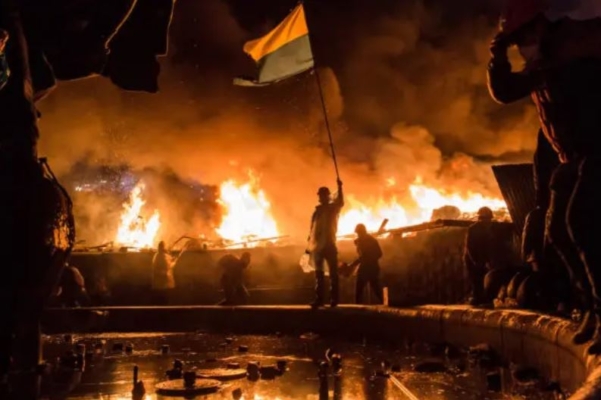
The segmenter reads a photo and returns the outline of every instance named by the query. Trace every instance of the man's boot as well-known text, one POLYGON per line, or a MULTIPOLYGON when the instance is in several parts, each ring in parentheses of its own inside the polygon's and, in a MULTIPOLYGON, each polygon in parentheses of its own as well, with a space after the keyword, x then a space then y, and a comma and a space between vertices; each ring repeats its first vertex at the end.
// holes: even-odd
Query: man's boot
POLYGON ((336 272, 330 274, 331 286, 331 296, 330 303, 331 307, 337 307, 339 303, 339 280, 338 273, 336 272))
POLYGON ((592 311, 587 311, 584 315, 580 324, 579 328, 573 337, 572 342, 576 345, 581 345, 587 342, 592 339, 595 334, 595 331, 597 324, 596 318, 592 311))
POLYGON ((593 355, 601 355, 601 316, 599 311, 594 311, 593 318, 595 322, 595 331, 590 343, 591 343, 587 350, 588 354, 593 355))
POLYGON ((315 274, 316 279, 316 283, 315 292, 316 296, 315 300, 311 305, 312 308, 318 308, 324 306, 324 293, 325 279, 325 275, 324 271, 316 271, 315 274))

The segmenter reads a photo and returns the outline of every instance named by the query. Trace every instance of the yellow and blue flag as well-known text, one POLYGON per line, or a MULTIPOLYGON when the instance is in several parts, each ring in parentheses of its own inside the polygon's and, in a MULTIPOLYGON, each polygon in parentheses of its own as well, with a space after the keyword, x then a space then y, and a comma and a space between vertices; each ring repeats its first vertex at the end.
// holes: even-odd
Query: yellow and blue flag
POLYGON ((253 79, 236 78, 234 84, 242 86, 265 86, 283 80, 311 69, 315 65, 311 47, 303 4, 299 4, 279 25, 263 37, 247 42, 244 46, 244 51, 254 59, 258 67, 257 76, 253 79))

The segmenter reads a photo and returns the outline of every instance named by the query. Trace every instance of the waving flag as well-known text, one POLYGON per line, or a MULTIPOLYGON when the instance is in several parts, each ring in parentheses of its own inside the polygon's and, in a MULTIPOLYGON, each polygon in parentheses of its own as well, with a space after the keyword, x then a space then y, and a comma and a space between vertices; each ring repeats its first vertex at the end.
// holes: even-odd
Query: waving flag
POLYGON ((234 84, 242 86, 265 86, 283 80, 311 69, 314 65, 314 61, 309 38, 309 31, 306 21, 304 7, 300 3, 277 27, 261 38, 247 42, 244 46, 244 51, 254 59, 258 67, 257 76, 251 79, 239 78, 234 80, 234 84))

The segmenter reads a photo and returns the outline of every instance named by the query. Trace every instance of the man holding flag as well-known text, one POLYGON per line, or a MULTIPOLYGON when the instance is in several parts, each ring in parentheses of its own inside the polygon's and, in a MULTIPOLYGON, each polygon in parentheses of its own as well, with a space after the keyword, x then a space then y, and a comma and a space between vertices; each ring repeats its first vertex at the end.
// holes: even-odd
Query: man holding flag
POLYGON ((325 275, 324 262, 327 262, 330 279, 331 288, 330 293, 330 303, 332 307, 337 307, 339 300, 339 285, 338 262, 337 237, 338 221, 341 210, 344 205, 344 201, 342 187, 342 182, 338 179, 338 193, 335 199, 331 201, 331 193, 328 187, 321 187, 317 192, 319 203, 312 215, 310 233, 308 240, 309 245, 306 253, 312 254, 315 265, 316 289, 316 297, 315 301, 312 305, 313 309, 324 305, 325 275))
MULTIPOLYGON (((249 79, 238 78, 233 81, 235 85, 250 87, 259 87, 273 84, 312 69, 315 66, 304 7, 301 1, 281 23, 263 37, 247 42, 244 47, 244 51, 253 58, 257 65, 257 73, 255 78, 249 79)), ((324 262, 328 262, 331 284, 331 307, 337 306, 339 301, 338 276, 338 256, 336 244, 336 237, 339 214, 344 204, 342 188, 328 116, 318 71, 314 71, 319 93, 330 145, 331 153, 338 183, 338 195, 334 201, 330 201, 331 193, 327 187, 320 188, 318 192, 319 204, 316 208, 312 219, 308 253, 312 254, 316 269, 316 299, 312 306, 319 307, 324 304, 324 291, 325 277, 324 262)))

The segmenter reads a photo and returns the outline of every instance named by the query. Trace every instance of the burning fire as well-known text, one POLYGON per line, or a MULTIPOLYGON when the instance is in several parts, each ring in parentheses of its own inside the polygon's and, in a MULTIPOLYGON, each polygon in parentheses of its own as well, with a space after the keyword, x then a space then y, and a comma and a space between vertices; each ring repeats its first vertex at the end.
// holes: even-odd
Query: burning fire
POLYGON ((124 209, 121 215, 121 220, 116 237, 115 242, 122 246, 140 249, 152 247, 155 245, 155 241, 160 225, 160 214, 156 209, 148 219, 143 218, 141 214, 143 208, 146 202, 142 199, 141 195, 145 188, 144 183, 139 183, 131 192, 128 200, 123 206, 124 209))
POLYGON ((339 221, 338 230, 338 235, 345 235, 354 233, 356 225, 360 223, 364 224, 368 230, 374 232, 378 230, 384 219, 388 219, 387 228, 409 226, 412 222, 408 216, 404 207, 397 202, 396 197, 387 202, 381 199, 377 200, 374 205, 367 205, 361 202, 351 195, 347 195, 345 201, 346 204, 339 221))
POLYGON ((410 190, 413 198, 422 210, 426 213, 421 217, 425 220, 429 219, 433 210, 446 206, 455 206, 465 214, 474 214, 482 207, 488 207, 494 210, 506 209, 506 204, 503 200, 485 197, 483 195, 475 193, 469 193, 466 198, 456 193, 454 194, 446 195, 435 189, 420 185, 415 184, 410 186, 410 190))
MULTIPOLYGON (((353 235, 356 224, 364 223, 368 230, 374 232, 379 230, 383 221, 388 220, 386 229, 392 229, 424 223, 431 220, 433 211, 446 206, 453 206, 460 210, 461 218, 472 218, 479 208, 486 206, 494 211, 507 210, 504 200, 484 196, 477 193, 468 193, 464 195, 454 192, 450 193, 425 185, 418 178, 408 189, 408 197, 399 198, 397 184, 394 178, 388 178, 383 185, 384 196, 367 200, 360 200, 350 193, 345 196, 345 206, 339 221, 338 230, 339 236, 353 235)), ((222 209, 222 219, 219 227, 215 230, 217 235, 228 247, 254 247, 268 242, 276 242, 281 235, 272 213, 271 205, 264 191, 260 188, 257 176, 250 170, 248 181, 241 183, 234 180, 225 181, 220 186, 220 195, 218 202, 222 209)), ((145 202, 142 197, 145 187, 143 183, 139 183, 132 191, 128 200, 125 204, 115 241, 118 245, 138 249, 154 247, 157 234, 161 225, 159 213, 157 209, 146 219, 141 216, 145 202)))
MULTIPOLYGON (((418 178, 415 183, 409 187, 414 206, 410 208, 402 205, 394 195, 387 200, 379 199, 368 204, 359 201, 352 195, 346 196, 346 204, 339 221, 339 235, 349 235, 353 233, 356 225, 360 223, 365 224, 368 230, 374 232, 378 230, 384 219, 389 219, 385 229, 391 229, 414 225, 430 221, 434 210, 447 206, 453 206, 458 208, 464 217, 469 217, 476 213, 478 209, 485 206, 495 210, 506 210, 506 203, 502 200, 488 197, 473 193, 463 196, 457 193, 447 194, 442 191, 423 185, 418 178)), ((391 187, 396 184, 394 178, 389 178, 386 186, 391 187)))
MULTIPOLYGON (((463 218, 470 218, 482 207, 486 206, 494 210, 506 210, 506 203, 502 200, 488 197, 475 193, 464 195, 456 193, 447 193, 422 184, 419 178, 409 188, 412 204, 401 203, 394 195, 368 202, 361 202, 351 194, 346 196, 344 209, 339 221, 339 236, 354 234, 355 226, 359 223, 365 224, 369 231, 378 231, 384 219, 389 220, 385 229, 393 229, 423 223, 431 220, 432 212, 445 206, 453 206, 459 209, 463 218)), ((249 241, 255 241, 259 239, 271 239, 280 236, 275 220, 271 213, 271 205, 264 192, 259 186, 259 181, 253 173, 249 172, 250 181, 244 184, 239 184, 232 179, 221 184, 219 202, 225 212, 220 226, 216 231, 221 238, 234 243, 252 245, 249 241)), ((385 186, 391 194, 395 192, 396 182, 394 178, 388 178, 385 186)))
POLYGON ((221 238, 234 243, 240 243, 262 239, 268 239, 278 237, 279 233, 276 222, 271 213, 271 205, 264 192, 259 187, 259 180, 253 173, 249 171, 249 182, 240 184, 233 180, 225 181, 220 187, 220 197, 218 201, 223 210, 221 225, 216 230, 221 238))

